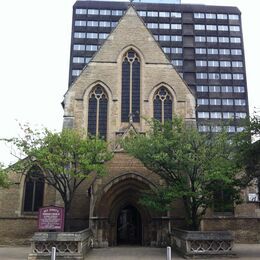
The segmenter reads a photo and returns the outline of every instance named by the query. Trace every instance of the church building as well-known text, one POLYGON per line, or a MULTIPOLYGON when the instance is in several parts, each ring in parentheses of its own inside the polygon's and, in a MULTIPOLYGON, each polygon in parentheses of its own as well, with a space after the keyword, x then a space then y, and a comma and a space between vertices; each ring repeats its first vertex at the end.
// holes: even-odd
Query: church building
MULTIPOLYGON (((171 120, 174 114, 182 117, 187 122, 192 124, 196 123, 194 94, 176 70, 138 14, 133 5, 130 4, 128 9, 100 48, 84 68, 65 94, 63 103, 64 111, 63 127, 83 130, 93 135, 100 135, 108 141, 114 153, 113 159, 106 164, 107 173, 101 177, 95 176, 82 184, 76 194, 71 209, 72 225, 75 230, 81 230, 89 226, 94 232, 94 246, 99 247, 113 246, 123 244, 136 244, 150 246, 161 246, 165 245, 169 228, 183 226, 185 219, 184 209, 181 202, 175 204, 172 210, 164 214, 156 213, 138 203, 142 190, 152 190, 165 183, 161 177, 145 168, 141 162, 124 152, 120 146, 120 140, 132 132, 144 133, 150 129, 145 119, 154 118, 160 121, 171 120)), ((37 211, 40 206, 61 205, 61 201, 54 190, 38 178, 43 174, 39 168, 29 168, 27 174, 19 176, 14 175, 15 184, 8 190, 0 190, 0 242, 21 241, 29 238, 37 229, 37 211)), ((207 230, 213 229, 224 230, 229 229, 234 231, 236 241, 259 241, 259 224, 260 214, 257 203, 246 203, 235 208, 233 215, 216 215, 209 213, 202 222, 202 229, 207 230), (258 222, 258 232, 256 227, 258 222)))

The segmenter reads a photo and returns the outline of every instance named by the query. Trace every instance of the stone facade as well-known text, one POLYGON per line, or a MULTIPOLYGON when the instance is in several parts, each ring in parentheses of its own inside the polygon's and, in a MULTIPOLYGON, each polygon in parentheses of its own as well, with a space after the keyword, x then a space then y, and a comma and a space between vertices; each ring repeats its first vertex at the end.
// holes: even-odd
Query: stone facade
MULTIPOLYGON (((157 214, 142 206, 138 202, 140 198, 140 190, 152 190, 165 182, 155 173, 149 171, 137 160, 119 149, 117 140, 129 130, 144 132, 149 130, 145 118, 153 118, 153 98, 156 91, 162 86, 166 87, 173 98, 173 113, 183 117, 186 122, 195 123, 195 98, 186 84, 175 70, 134 9, 130 7, 117 26, 78 78, 67 91, 64 98, 64 127, 68 127, 88 131, 88 106, 89 94, 98 83, 106 92, 108 100, 107 139, 111 145, 111 149, 116 150, 113 159, 106 164, 107 174, 101 177, 92 176, 79 187, 73 200, 71 212, 72 227, 76 230, 81 230, 88 227, 92 229, 94 237, 94 246, 101 247, 117 245, 119 233, 118 226, 119 216, 130 207, 138 222, 136 225, 139 229, 139 244, 144 245, 163 246, 167 241, 170 228, 184 227, 185 212, 181 202, 175 203, 173 211, 163 214, 157 214), (127 122, 121 123, 121 101, 122 65, 123 55, 130 49, 134 50, 140 58, 141 81, 140 88, 140 111, 141 117, 139 123, 127 122)), ((24 175, 13 174, 14 183, 9 190, 0 189, 0 243, 9 242, 16 239, 29 237, 36 231, 37 219, 36 215, 27 215, 22 212, 24 195, 24 175)), ((259 224, 259 205, 253 203, 243 205, 236 209, 236 214, 227 218, 215 218, 213 214, 207 216, 202 225, 203 230, 224 229, 238 230, 238 225, 254 218, 252 226, 248 233, 237 232, 236 238, 242 242, 250 238, 254 241, 260 241, 259 235, 253 235, 254 225, 259 224)), ((60 205, 60 199, 51 187, 45 184, 44 199, 44 205, 60 205)))

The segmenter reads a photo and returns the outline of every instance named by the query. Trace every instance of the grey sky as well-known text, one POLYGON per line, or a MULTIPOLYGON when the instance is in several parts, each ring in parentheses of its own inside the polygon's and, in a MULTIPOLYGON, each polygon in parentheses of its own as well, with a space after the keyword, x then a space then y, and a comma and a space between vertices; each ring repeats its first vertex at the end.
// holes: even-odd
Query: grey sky
MULTIPOLYGON (((1 88, 0 105, 1 117, 0 138, 7 137, 17 136, 19 132, 18 122, 24 123, 28 122, 33 126, 38 125, 42 125, 54 130, 61 130, 63 111, 60 104, 67 89, 69 64, 72 8, 75 0, 47 0, 43 1, 27 0, 14 0, 12 1, 1 1, 0 6, 0 15, 1 43, 0 53, 1 77, 1 88)), ((260 108, 260 87, 258 87, 257 78, 258 72, 257 64, 259 45, 259 31, 257 26, 260 24, 260 18, 258 10, 255 5, 251 4, 244 0, 217 0, 213 1, 207 0, 183 0, 182 3, 201 3, 213 5, 230 5, 239 7, 242 13, 242 19, 244 38, 250 111, 252 112, 254 107, 260 108)), ((9 154, 9 148, 0 143, 0 162, 7 164, 16 160, 9 154)))

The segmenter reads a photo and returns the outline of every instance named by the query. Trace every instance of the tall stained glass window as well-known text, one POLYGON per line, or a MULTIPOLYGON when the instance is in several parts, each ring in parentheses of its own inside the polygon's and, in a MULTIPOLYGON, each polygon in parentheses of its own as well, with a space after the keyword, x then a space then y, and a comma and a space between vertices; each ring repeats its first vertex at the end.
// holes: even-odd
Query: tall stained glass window
POLYGON ((172 116, 173 102, 172 97, 169 92, 165 87, 160 87, 155 93, 153 101, 154 111, 154 118, 158 120, 162 123, 163 123, 168 120, 172 120, 172 116))
POLYGON ((107 95, 102 86, 98 85, 90 92, 89 98, 88 115, 88 133, 92 135, 98 136, 104 139, 106 139, 107 131, 107 115, 108 103, 108 99, 107 95))
POLYGON ((134 122, 140 122, 140 59, 136 52, 131 49, 127 51, 123 58, 122 69, 122 93, 121 116, 121 122, 129 122, 130 117, 134 122))

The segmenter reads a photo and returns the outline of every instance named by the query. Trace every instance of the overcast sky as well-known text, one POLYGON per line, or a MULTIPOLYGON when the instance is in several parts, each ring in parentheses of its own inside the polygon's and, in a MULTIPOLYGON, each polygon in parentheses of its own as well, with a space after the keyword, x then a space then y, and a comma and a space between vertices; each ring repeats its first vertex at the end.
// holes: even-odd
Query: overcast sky
MULTIPOLYGON (((72 9, 75 0, 47 0, 43 1, 31 0, 0 1, 0 20, 1 42, 0 52, 1 86, 0 106, 1 116, 0 138, 17 136, 19 132, 18 122, 23 123, 27 122, 34 126, 44 126, 53 130, 61 130, 63 113, 61 105, 63 96, 67 89, 68 83, 72 9)), ((260 18, 258 8, 244 0, 183 0, 182 3, 191 3, 215 5, 230 5, 239 7, 242 13, 242 21, 244 37, 250 111, 252 114, 254 106, 260 108, 260 88, 257 82, 259 53, 259 32, 260 18)), ((0 142, 0 162, 7 164, 16 161, 9 153, 9 148, 0 142)))

